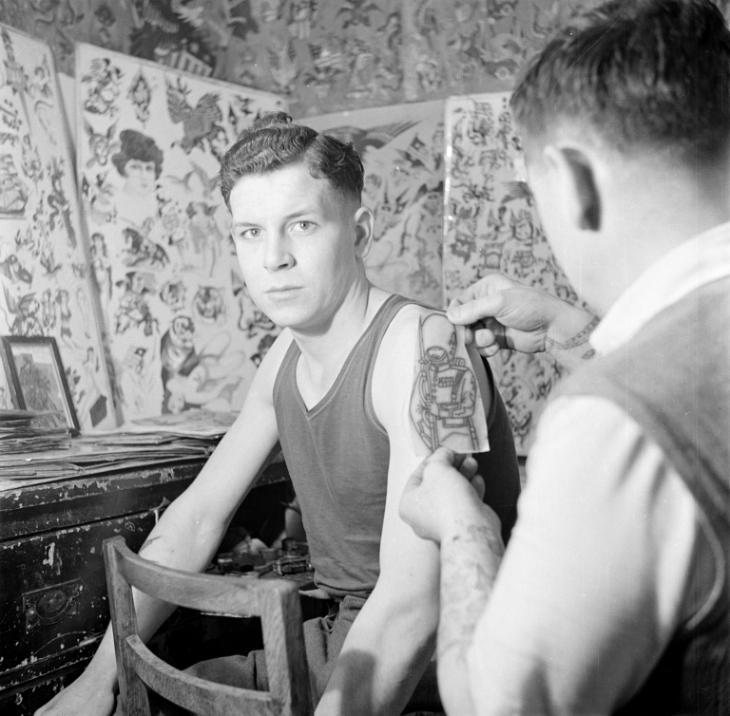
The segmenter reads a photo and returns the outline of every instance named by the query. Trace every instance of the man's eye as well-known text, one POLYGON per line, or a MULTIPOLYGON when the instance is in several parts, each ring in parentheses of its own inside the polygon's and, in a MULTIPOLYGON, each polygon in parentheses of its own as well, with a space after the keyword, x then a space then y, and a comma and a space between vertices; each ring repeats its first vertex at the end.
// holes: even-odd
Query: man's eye
POLYGON ((293 228, 294 231, 300 233, 306 233, 311 231, 315 226, 314 222, 303 220, 294 223, 293 228))
POLYGON ((239 230, 236 234, 236 238, 243 240, 253 240, 259 238, 261 235, 261 229, 253 227, 245 229, 239 230))

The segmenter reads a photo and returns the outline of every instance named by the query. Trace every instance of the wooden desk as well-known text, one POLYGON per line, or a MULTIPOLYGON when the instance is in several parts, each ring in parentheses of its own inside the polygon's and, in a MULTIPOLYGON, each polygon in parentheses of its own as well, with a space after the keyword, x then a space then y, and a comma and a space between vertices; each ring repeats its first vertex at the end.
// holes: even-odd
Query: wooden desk
MULTIPOLYGON (((30 714, 82 670, 96 649, 109 619, 101 544, 108 536, 122 535, 133 549, 138 549, 164 509, 196 476, 204 461, 194 460, 179 464, 110 473, 96 477, 46 483, 0 492, 0 714, 10 716, 30 714)), ((232 524, 254 525, 252 532, 269 520, 282 501, 291 498, 291 490, 283 463, 274 464, 260 477, 232 524)))

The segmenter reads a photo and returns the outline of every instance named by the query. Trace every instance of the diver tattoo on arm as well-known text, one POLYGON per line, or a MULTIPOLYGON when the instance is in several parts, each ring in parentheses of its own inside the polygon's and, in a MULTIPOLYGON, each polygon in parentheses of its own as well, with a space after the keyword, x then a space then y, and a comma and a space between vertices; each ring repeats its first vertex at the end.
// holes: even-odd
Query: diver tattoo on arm
POLYGON ((485 412, 477 379, 462 336, 460 341, 457 330, 443 314, 434 312, 419 319, 418 338, 418 364, 410 404, 410 417, 412 429, 420 448, 432 452, 441 445, 461 453, 484 451, 488 446, 485 412))

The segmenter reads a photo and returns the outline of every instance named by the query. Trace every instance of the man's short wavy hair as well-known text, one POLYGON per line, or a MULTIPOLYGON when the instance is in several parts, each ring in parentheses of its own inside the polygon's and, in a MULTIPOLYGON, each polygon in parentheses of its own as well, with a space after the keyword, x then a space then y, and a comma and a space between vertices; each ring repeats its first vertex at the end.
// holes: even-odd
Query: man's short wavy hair
POLYGON ((308 127, 293 123, 290 116, 282 112, 273 112, 264 115, 256 121, 250 129, 245 130, 239 139, 226 153, 221 163, 220 175, 221 193, 226 204, 230 210, 230 194, 237 181, 244 176, 268 173, 292 164, 303 162, 313 177, 327 179, 333 188, 347 197, 360 201, 363 188, 364 169, 361 160, 352 144, 346 144, 330 136, 319 133, 308 127))
POLYGON ((517 124, 528 139, 543 140, 561 124, 581 125, 605 144, 625 154, 642 147, 682 161, 702 162, 725 156, 730 135, 730 33, 720 10, 709 0, 612 0, 575 18, 562 28, 528 67, 511 97, 511 107, 517 124))

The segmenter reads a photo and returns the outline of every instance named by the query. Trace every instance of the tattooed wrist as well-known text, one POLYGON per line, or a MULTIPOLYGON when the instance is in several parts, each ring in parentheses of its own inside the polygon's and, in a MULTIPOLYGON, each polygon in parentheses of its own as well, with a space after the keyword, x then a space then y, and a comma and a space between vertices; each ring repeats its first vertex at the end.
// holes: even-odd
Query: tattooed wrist
POLYGON ((483 514, 479 514, 475 521, 465 524, 457 519, 452 521, 452 531, 447 531, 442 537, 441 541, 444 546, 450 543, 462 542, 465 549, 469 549, 469 543, 475 543, 486 546, 493 555, 501 557, 504 551, 504 546, 501 538, 499 525, 493 525, 484 522, 483 514))
POLYGON ((550 337, 548 332, 545 338, 545 348, 547 351, 558 350, 567 351, 582 346, 590 337, 600 320, 598 317, 594 316, 580 331, 571 337, 564 341, 559 341, 550 337))

